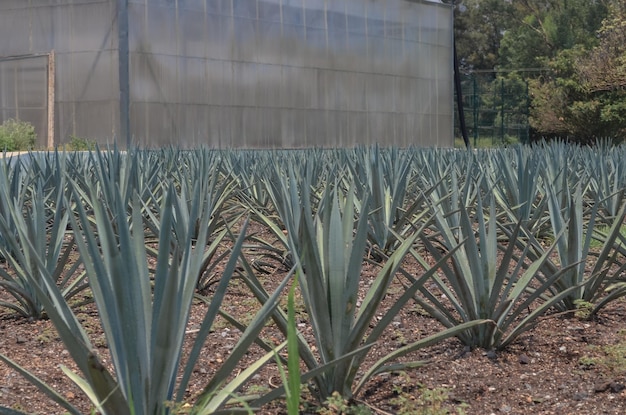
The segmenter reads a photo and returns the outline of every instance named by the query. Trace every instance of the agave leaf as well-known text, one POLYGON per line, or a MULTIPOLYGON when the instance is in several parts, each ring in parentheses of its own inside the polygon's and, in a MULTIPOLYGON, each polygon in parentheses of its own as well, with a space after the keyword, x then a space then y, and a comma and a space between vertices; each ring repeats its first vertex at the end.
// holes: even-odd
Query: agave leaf
MULTIPOLYGON (((256 341, 267 320, 274 311, 278 303, 278 299, 284 288, 291 279, 291 275, 288 275, 281 283, 256 314, 251 322, 242 334, 238 342, 230 353, 229 356, 203 390, 200 396, 204 399, 217 393, 219 387, 232 373, 239 362, 243 357, 252 343, 256 341)), ((187 368, 192 368, 191 364, 193 355, 188 359, 187 368)), ((206 339, 206 334, 202 333, 202 327, 201 328, 198 337, 203 334, 206 339)), ((271 358, 274 353, 268 352, 271 358)), ((185 391, 179 388, 179 393, 185 391)))
MULTIPOLYGON (((447 262, 454 253, 463 246, 463 242, 455 247, 432 266, 427 267, 425 272, 418 278, 411 278, 411 284, 407 287, 402 294, 382 316, 366 338, 365 343, 368 344, 377 341, 384 331, 392 322, 395 317, 403 308, 409 300, 414 298, 416 292, 421 289, 426 281, 433 277, 443 263, 447 262)), ((411 251, 411 247, 418 235, 416 235, 403 241, 400 246, 388 260, 379 275, 394 276, 398 270, 401 270, 402 262, 406 254, 411 251)), ((359 313, 359 318, 366 322, 371 320, 374 316, 362 317, 359 313)), ((355 340, 360 338, 360 336, 353 336, 355 340)))
POLYGON ((267 353, 262 357, 250 365, 239 374, 230 382, 223 387, 215 394, 209 396, 208 402, 204 402, 206 398, 204 394, 199 398, 193 413, 199 415, 208 415, 214 413, 227 402, 234 393, 249 379, 255 374, 268 362, 274 357, 276 353, 287 345, 286 341, 267 353))
MULTIPOLYGON (((36 386, 41 391, 47 395, 55 402, 65 409, 71 414, 76 415, 81 415, 80 411, 72 405, 61 395, 47 384, 6 356, 0 353, 0 359, 13 369, 19 373, 30 383, 36 386)), ((3 413, 4 408, 0 408, 0 413, 3 413)), ((14 412, 18 414, 22 412, 14 412)))
POLYGON ((485 324, 495 324, 490 320, 478 320, 467 322, 445 330, 415 342, 409 344, 393 351, 387 354, 373 364, 363 376, 354 389, 354 395, 358 394, 367 381, 372 377, 387 370, 400 370, 412 366, 414 362, 404 364, 402 363, 397 364, 390 368, 385 368, 384 365, 388 362, 397 359, 417 350, 436 344, 445 339, 459 335, 463 331, 485 324))
POLYGON ((102 402, 99 397, 98 397, 91 384, 74 372, 72 371, 64 365, 60 366, 66 376, 76 384, 85 394, 88 398, 96 407, 98 411, 102 412, 104 411, 103 406, 104 402, 109 398, 106 396, 102 402))
MULTIPOLYGON (((245 271, 242 275, 243 280, 250 289, 257 300, 262 304, 268 302, 270 296, 260 282, 245 257, 241 254, 241 263, 245 271)), ((316 355, 310 347, 307 340, 298 332, 298 350, 300 357, 304 362, 307 367, 317 367, 317 362, 316 355)), ((288 329, 288 317, 283 310, 277 307, 271 316, 274 322, 282 333, 286 334, 288 329)), ((290 278, 296 270, 295 265, 288 274, 290 278)), ((265 350, 270 350, 272 348, 264 347, 265 350)), ((299 282, 301 278, 297 278, 299 282)))

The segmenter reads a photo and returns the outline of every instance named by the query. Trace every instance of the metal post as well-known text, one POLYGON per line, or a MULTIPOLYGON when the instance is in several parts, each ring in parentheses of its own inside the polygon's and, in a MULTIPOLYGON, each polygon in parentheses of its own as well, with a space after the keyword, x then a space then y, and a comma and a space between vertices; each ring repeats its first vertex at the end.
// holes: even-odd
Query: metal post
POLYGON ((53 49, 48 56, 48 91, 47 114, 47 122, 48 126, 47 137, 47 148, 51 149, 54 147, 55 129, 55 53, 53 49))
POLYGON ((500 142, 504 144, 505 135, 504 137, 505 130, 504 126, 505 118, 504 114, 505 108, 504 102, 505 98, 504 87, 504 78, 502 78, 501 81, 501 127, 500 142))
POLYGON ((119 105, 120 113, 120 142, 125 142, 127 150, 131 148, 130 119, 130 108, 129 63, 129 41, 128 0, 118 0, 117 20, 118 22, 118 41, 119 47, 118 51, 119 61, 119 77, 120 99, 119 105))
POLYGON ((457 58, 456 41, 454 41, 453 46, 453 52, 454 74, 454 78, 456 93, 457 105, 457 109, 459 116, 459 125, 462 137, 466 148, 469 148, 469 140, 467 132, 463 102, 462 91, 461 76, 459 70, 458 60, 457 58))
POLYGON ((525 140, 524 144, 529 144, 530 142, 530 126, 529 119, 530 113, 529 115, 530 104, 529 87, 528 80, 524 79, 525 84, 526 88, 526 107, 525 111, 526 119, 526 123, 525 140))
POLYGON ((497 113, 498 83, 498 78, 496 77, 491 83, 490 85, 493 91, 493 95, 492 104, 491 114, 493 114, 493 118, 491 128, 491 142, 492 146, 496 144, 497 140, 497 127, 496 123, 498 118, 497 113))
POLYGON ((473 83, 473 110, 474 132, 474 148, 476 148, 479 134, 478 127, 479 118, 478 114, 479 108, 478 110, 479 103, 477 85, 476 77, 472 75, 473 83))

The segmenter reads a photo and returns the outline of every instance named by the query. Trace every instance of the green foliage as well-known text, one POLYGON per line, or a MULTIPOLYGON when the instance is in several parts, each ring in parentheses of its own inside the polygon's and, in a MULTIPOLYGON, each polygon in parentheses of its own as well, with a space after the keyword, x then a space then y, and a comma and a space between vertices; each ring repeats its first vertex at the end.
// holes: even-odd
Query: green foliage
POLYGON ((600 26, 602 19, 607 14, 606 5, 602 2, 590 2, 582 0, 553 0, 548 2, 540 0, 530 0, 522 2, 513 2, 510 11, 509 25, 503 36, 499 52, 501 64, 508 69, 536 68, 543 67, 561 51, 580 45, 586 48, 595 43, 595 32, 600 26), (576 21, 577 25, 572 25, 571 21, 576 21))
POLYGON ((460 65, 464 70, 499 70, 508 80, 522 75, 529 81, 530 101, 530 122, 534 137, 559 137, 590 145, 598 138, 610 137, 620 142, 625 137, 626 106, 624 99, 626 80, 626 63, 625 57, 626 32, 624 3, 620 0, 597 1, 567 0, 505 2, 490 0, 472 0, 462 2, 456 7, 455 28, 460 65))
MULTIPOLYGON (((530 85, 531 92, 535 98, 531 110, 531 126, 545 134, 567 136, 570 140, 586 144, 593 144, 597 139, 611 137, 617 142, 623 140, 624 132, 624 96, 623 87, 626 83, 626 76, 619 74, 620 68, 607 68, 605 63, 616 66, 616 58, 607 57, 608 52, 604 52, 598 47, 589 52, 578 45, 570 49, 560 51, 549 65, 553 70, 553 75, 532 81, 530 85), (614 75, 606 78, 606 71, 614 75)), ((606 50, 614 46, 603 45, 606 50)))
POLYGON ((372 413, 371 409, 365 405, 356 403, 351 403, 343 397, 337 392, 335 392, 325 400, 323 407, 320 408, 315 412, 321 415, 371 415, 372 413))
POLYGON ((300 394, 301 388, 300 361, 298 347, 298 336, 295 317, 295 290, 297 281, 297 277, 289 291, 288 298, 287 345, 287 350, 288 354, 287 363, 288 373, 285 373, 281 360, 276 358, 282 382, 285 387, 285 395, 288 415, 298 415, 300 412, 300 394))
POLYGON ((36 138, 35 127, 29 122, 13 119, 9 119, 0 124, 0 151, 25 151, 34 149, 36 138))
MULTIPOLYGON (((444 406, 449 397, 449 391, 445 388, 436 388, 432 389, 424 387, 416 382, 405 372, 399 372, 400 383, 394 386, 394 394, 397 396, 390 400, 390 404, 397 406, 396 415, 447 415, 451 413, 449 409, 444 406)), ((462 404, 457 406, 455 413, 459 415, 465 414, 464 405, 462 404)))
MULTIPOLYGON (((26 316, 47 315, 76 363, 77 373, 63 369, 102 413, 122 414, 185 411, 192 413, 249 412, 275 398, 287 397, 291 414, 301 409, 300 388, 304 384, 325 410, 358 411, 358 394, 373 375, 423 366, 423 361, 408 362, 399 358, 454 335, 470 346, 505 348, 551 306, 591 319, 603 306, 626 294, 626 237, 622 232, 626 217, 624 160, 626 146, 611 146, 605 141, 590 149, 555 141, 532 146, 469 151, 430 149, 371 149, 244 152, 153 150, 149 151, 28 154, 0 162, 0 249, 8 270, 0 278, 4 297, 26 316), (244 334, 195 401, 186 401, 187 384, 217 314, 244 334), (447 329, 421 340, 404 331, 403 347, 390 351, 376 345, 408 302, 438 319, 447 329), (108 345, 111 365, 103 365, 95 344, 76 315, 76 301, 70 293, 85 285, 80 273, 69 270, 70 261, 85 267, 106 338, 95 339, 108 345), (260 302, 260 310, 243 323, 219 308, 234 272, 238 290, 248 287, 251 293, 245 304, 260 302), (263 257, 263 249, 274 249, 270 263, 289 256, 293 269, 271 292, 247 254, 263 257), (239 396, 243 384, 264 364, 274 359, 284 371, 283 384, 272 390, 254 390, 256 396, 239 396), (188 354, 181 354, 190 307, 194 298, 207 304, 206 316, 188 354), (238 376, 230 377, 254 341, 266 353, 238 376), (259 335, 270 319, 288 340, 277 347, 259 335), (211 273, 211 299, 197 293, 203 273, 211 273), (248 239, 245 217, 248 212, 262 230, 248 239), (408 254, 424 268, 410 275, 404 267, 408 254), (248 164, 258 166, 258 179, 241 172, 248 164), (382 354, 366 368, 371 348, 382 354), (19 298, 33 298, 33 313, 19 298), (371 255, 379 243, 384 249, 371 255), (366 263, 373 272, 362 273, 366 263), (282 290, 291 283, 288 297, 282 290)), ((398 411, 436 413, 446 410, 444 389, 412 391, 398 390, 398 411)), ((0 359, 73 415, 79 412, 65 397, 2 354, 0 359)))
POLYGON ((87 138, 79 137, 72 135, 68 144, 64 146, 64 149, 68 151, 91 151, 96 149, 97 144, 95 140, 91 140, 87 138))
POLYGON ((499 47, 503 34, 510 24, 508 17, 510 8, 509 3, 496 0, 465 0, 456 4, 454 15, 454 25, 457 51, 460 58, 459 64, 463 72, 474 70, 492 70, 498 63, 499 47))
POLYGON ((594 356, 584 356, 579 359, 579 365, 586 367, 595 367, 608 372, 612 376, 619 378, 626 374, 626 338, 624 330, 621 330, 618 334, 621 336, 620 341, 614 344, 599 346, 590 346, 589 348, 594 352, 594 356))
POLYGON ((592 316, 592 311, 595 306, 591 303, 582 299, 577 299, 573 301, 573 302, 576 309, 575 314, 576 317, 583 320, 588 319, 592 316))

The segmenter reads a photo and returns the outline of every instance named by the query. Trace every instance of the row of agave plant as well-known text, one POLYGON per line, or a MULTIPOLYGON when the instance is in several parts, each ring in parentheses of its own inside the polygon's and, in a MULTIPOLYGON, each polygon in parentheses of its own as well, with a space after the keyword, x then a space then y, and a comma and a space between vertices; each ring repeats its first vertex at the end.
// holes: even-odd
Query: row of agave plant
MULTIPOLYGON (((0 268, 0 288, 6 292, 0 306, 28 318, 50 318, 79 372, 63 369, 93 403, 95 409, 102 414, 168 414, 185 405, 187 414, 245 413, 284 396, 291 413, 297 413, 300 386, 304 384, 321 403, 335 392, 348 399, 357 396, 372 377, 386 371, 418 366, 424 362, 397 362, 400 357, 455 335, 466 346, 495 350, 505 348, 549 310, 565 313, 583 310, 589 318, 611 301, 625 294, 626 238, 622 232, 625 215, 626 148, 600 143, 592 149, 559 143, 545 143, 537 146, 478 151, 365 147, 339 150, 257 151, 173 150, 96 151, 88 153, 36 153, 0 162, 0 254, 6 264, 0 268), (192 402, 184 402, 189 381, 218 314, 242 331, 235 348, 192 402), (414 339, 372 363, 367 355, 406 304, 414 301, 445 327, 431 337, 414 339), (111 355, 112 370, 106 368, 75 313, 77 303, 94 300, 111 355), (222 303, 235 274, 259 302, 258 312, 245 324, 223 311, 222 303), (272 360, 288 368, 282 386, 255 397, 238 396, 253 375, 272 360), (288 295, 291 306, 297 284, 314 338, 307 340, 295 326, 292 306, 285 310, 278 305, 288 295), (208 307, 189 353, 183 359, 182 350, 193 301, 204 301, 208 307), (262 277, 263 264, 279 263, 289 269, 276 289, 267 290, 262 277), (231 376, 254 342, 266 353, 236 376, 231 376), (261 332, 269 320, 287 339, 279 347, 263 339, 261 332), (265 227, 276 240, 263 240, 246 232, 251 220, 265 227), (394 279, 405 287, 389 306, 382 303, 394 279), (364 286, 361 267, 368 262, 378 267, 375 278, 364 286), (202 296, 211 285, 211 298, 202 296)), ((81 413, 64 396, 1 353, 0 360, 27 378, 71 414, 81 413)), ((17 413, 1 406, 0 413, 17 413)))

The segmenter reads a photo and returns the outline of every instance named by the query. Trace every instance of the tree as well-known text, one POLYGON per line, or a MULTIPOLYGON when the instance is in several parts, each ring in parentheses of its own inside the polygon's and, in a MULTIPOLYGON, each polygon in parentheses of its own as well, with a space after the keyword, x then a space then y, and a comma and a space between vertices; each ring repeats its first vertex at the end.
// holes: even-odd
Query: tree
POLYGON ((509 13, 510 6, 508 2, 500 0, 466 0, 456 4, 454 15, 454 26, 457 49, 461 71, 466 72, 474 70, 494 70, 498 62, 500 43, 508 23, 506 17, 509 13))
POLYGON ((513 79, 523 73, 523 79, 528 81, 530 97, 530 125, 535 137, 565 137, 582 142, 592 141, 599 137, 618 136, 626 133, 622 126, 626 125, 626 10, 626 2, 621 0, 457 0, 455 11, 455 36, 461 71, 466 73, 479 70, 494 70, 493 78, 513 79))
POLYGON ((511 2, 512 7, 508 9, 511 22, 508 30, 504 33, 499 51, 501 67, 509 69, 532 68, 539 68, 544 67, 557 56, 560 51, 572 48, 578 45, 588 48, 594 45, 596 41, 594 36, 607 12, 606 0, 516 0, 511 2))
POLYGON ((620 0, 612 0, 609 6, 609 12, 597 33, 598 44, 587 50, 582 44, 560 51, 549 64, 553 74, 547 78, 539 78, 530 85, 533 96, 530 122, 534 129, 543 135, 567 136, 572 140, 583 143, 590 143, 599 138, 609 137, 621 141, 626 133, 626 5, 620 0))
POLYGON ((626 4, 621 1, 614 0, 610 6, 608 16, 604 21, 598 35, 601 43, 591 51, 586 58, 580 61, 578 73, 588 93, 597 93, 618 91, 626 89, 626 4))

